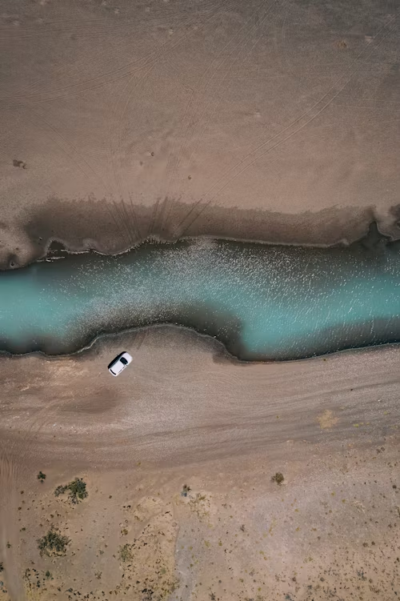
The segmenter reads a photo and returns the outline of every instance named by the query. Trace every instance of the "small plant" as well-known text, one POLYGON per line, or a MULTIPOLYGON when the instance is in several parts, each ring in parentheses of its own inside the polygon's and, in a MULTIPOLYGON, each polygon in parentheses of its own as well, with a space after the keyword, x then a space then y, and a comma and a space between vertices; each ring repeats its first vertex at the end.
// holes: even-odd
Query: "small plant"
POLYGON ((284 481, 284 477, 282 473, 278 472, 272 477, 272 481, 278 484, 279 486, 284 481))
POLYGON ((12 547, 10 546, 12 546, 10 542, 9 543, 8 541, 6 545, 8 549, 12 547))
POLYGON ((119 548, 119 556, 120 560, 124 562, 131 561, 133 558, 131 550, 131 545, 127 544, 124 545, 119 548))
POLYGON ((4 566, 2 562, 0 562, 0 573, 4 571, 4 566))
POLYGON ((80 478, 74 478, 76 479, 66 485, 61 485, 56 488, 54 493, 56 497, 60 496, 68 491, 70 500, 73 504, 77 504, 88 496, 88 493, 86 489, 86 483, 80 478))
POLYGON ((54 555, 63 556, 66 554, 67 546, 70 542, 70 540, 67 536, 61 535, 59 531, 52 525, 47 534, 38 540, 38 546, 41 555, 54 556, 54 555))
POLYGON ((46 478, 46 474, 45 474, 41 471, 40 470, 37 476, 37 478, 42 484, 43 482, 46 478))
POLYGON ((48 569, 45 574, 45 578, 47 579, 51 579, 52 580, 53 578, 51 573, 48 569))
POLYGON ((21 169, 26 169, 27 167, 26 163, 24 161, 16 159, 13 159, 13 163, 12 163, 14 167, 23 168, 21 169))
POLYGON ((181 492, 181 496, 186 497, 188 496, 188 494, 191 490, 191 489, 188 485, 184 484, 181 492))

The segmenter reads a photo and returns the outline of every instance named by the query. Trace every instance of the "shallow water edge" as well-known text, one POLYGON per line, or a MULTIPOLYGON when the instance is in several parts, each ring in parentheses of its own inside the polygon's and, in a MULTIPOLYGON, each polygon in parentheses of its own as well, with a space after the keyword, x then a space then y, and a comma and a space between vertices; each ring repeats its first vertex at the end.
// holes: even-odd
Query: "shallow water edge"
POLYGON ((290 214, 274 212, 269 210, 238 207, 225 207, 205 201, 188 202, 167 197, 149 205, 135 203, 130 199, 100 199, 92 196, 88 198, 71 200, 51 197, 41 205, 24 212, 14 227, 10 227, 8 232, 9 244, 0 249, 0 269, 13 269, 24 266, 45 257, 51 241, 57 241, 70 251, 79 252, 91 249, 107 255, 119 254, 150 240, 165 242, 176 242, 181 239, 196 239, 200 237, 272 244, 298 245, 314 247, 327 247, 340 243, 347 246, 365 236, 371 223, 376 222, 381 232, 393 240, 400 239, 400 206, 394 206, 384 213, 373 206, 359 207, 336 207, 290 214))

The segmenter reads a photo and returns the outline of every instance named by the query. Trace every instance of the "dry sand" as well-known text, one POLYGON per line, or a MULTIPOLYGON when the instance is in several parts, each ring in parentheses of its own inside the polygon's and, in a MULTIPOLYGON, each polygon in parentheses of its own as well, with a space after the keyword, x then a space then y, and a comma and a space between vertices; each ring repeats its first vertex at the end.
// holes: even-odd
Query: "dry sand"
POLYGON ((1 80, 0 99, 0 149, 1 213, 0 259, 3 265, 18 266, 42 253, 48 237, 58 237, 74 247, 92 246, 108 251, 122 250, 151 233, 166 238, 197 234, 226 235, 271 241, 323 243, 359 238, 372 218, 377 218, 383 231, 399 236, 396 224, 400 173, 398 166, 400 61, 398 4, 389 1, 319 2, 256 0, 250 2, 166 0, 145 1, 87 0, 1 0, 0 23, 1 80))
POLYGON ((390 347, 284 364, 237 364, 224 355, 219 346, 192 333, 169 328, 155 328, 144 334, 129 334, 97 343, 93 349, 80 357, 53 360, 33 357, 3 359, 1 366, 2 401, 1 406, 2 480, 1 551, 4 564, 4 599, 74 599, 78 597, 91 599, 178 600, 199 599, 278 601, 377 599, 392 601, 400 592, 399 532, 400 516, 398 368, 400 348, 390 347), (71 540, 65 557, 40 557, 36 540, 47 533, 52 524, 71 540), (54 489, 78 476, 87 483, 89 496, 77 506, 70 504, 67 495, 55 497, 54 489), (105 367, 122 345, 134 351, 134 363, 119 379, 112 379, 105 367), (285 477, 281 485, 271 480, 278 471, 285 477), (127 545, 127 562, 119 559, 123 545, 127 545), (36 480, 39 469, 47 475, 43 484, 36 480), (191 490, 182 496, 185 485, 191 490))
MULTIPOLYGON (((260 601, 393 600, 400 596, 399 566, 399 348, 377 349, 282 365, 241 365, 228 359, 219 347, 199 337, 167 329, 103 340, 78 358, 47 360, 42 357, 0 358, 0 563, 0 598, 5 601, 91 599, 260 601), (36 542, 53 525, 71 539, 65 557, 40 557, 36 542), (87 482, 89 497, 76 506, 53 490, 79 475, 87 482), (134 365, 116 380, 106 372, 106 364, 123 346, 134 351, 134 365), (281 485, 270 480, 277 471, 285 476, 281 485), (47 475, 43 485, 36 478, 40 469, 47 475), (120 549, 126 544, 126 563, 120 560, 120 549)), ((397 238, 399 173, 399 6, 392 1, 288 1, 85 0, 0 0, 0 260, 2 267, 17 267, 43 254, 50 239, 63 240, 70 249, 95 248, 108 252, 119 252, 150 235, 171 239, 184 235, 214 235, 291 243, 324 244, 359 238, 373 218, 383 232, 397 238)))

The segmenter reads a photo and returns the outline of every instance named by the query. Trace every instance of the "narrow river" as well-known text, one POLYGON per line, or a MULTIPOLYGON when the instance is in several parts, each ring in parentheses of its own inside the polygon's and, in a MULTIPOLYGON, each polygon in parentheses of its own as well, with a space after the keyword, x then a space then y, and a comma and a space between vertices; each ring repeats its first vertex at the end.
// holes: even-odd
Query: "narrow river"
POLYGON ((298 359, 349 348, 400 341, 400 246, 378 238, 372 246, 368 238, 347 247, 313 248, 255 244, 218 240, 183 241, 173 244, 147 243, 123 255, 113 257, 90 253, 66 256, 58 260, 38 262, 24 268, 0 273, 0 349, 12 353, 23 353, 40 350, 48 354, 62 354, 77 351, 100 334, 159 323, 175 323, 217 337, 231 353, 244 360, 281 360, 298 359))

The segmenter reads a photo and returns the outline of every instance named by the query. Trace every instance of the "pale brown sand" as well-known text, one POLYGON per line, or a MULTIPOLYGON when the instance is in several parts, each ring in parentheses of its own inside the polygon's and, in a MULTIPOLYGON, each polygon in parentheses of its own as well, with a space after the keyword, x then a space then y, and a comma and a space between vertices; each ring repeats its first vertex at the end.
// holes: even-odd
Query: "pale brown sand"
MULTIPOLYGON (((229 361, 199 338, 153 333, 146 336, 130 370, 115 381, 104 368, 123 345, 136 349, 130 336, 99 345, 80 359, 46 361, 42 358, 1 359, 0 561, 5 565, 0 577, 3 600, 83 598, 150 600, 171 599, 282 601, 373 599, 392 601, 399 596, 398 348, 365 351, 300 363, 242 366, 229 361), (53 523, 72 539, 66 558, 39 558, 36 541, 53 523), (76 508, 53 495, 54 487, 80 475, 88 482, 89 498, 76 508), (130 567, 118 561, 118 548, 137 539, 130 567), (279 470, 286 478, 280 487, 270 479, 279 470), (43 486, 35 477, 40 469, 48 475, 43 486), (187 498, 180 495, 184 483, 192 488, 187 498)), ((1 0, 0 15, 0 263, 13 268, 43 254, 48 238, 62 239, 72 248, 92 247, 116 253, 151 234, 167 238, 196 234, 319 244, 359 238, 373 218, 385 233, 398 237, 399 54, 398 6, 388 2, 229 2, 145 1, 1 0)))
POLYGON ((397 205, 400 180, 398 165, 399 113, 399 33, 398 5, 389 2, 359 0, 347 3, 286 1, 221 2, 174 0, 147 2, 117 0, 60 1, 2 0, 0 15, 0 49, 2 60, 0 103, 1 258, 3 265, 23 263, 39 253, 47 237, 56 236, 76 246, 86 245, 119 251, 150 233, 168 237, 198 233, 314 243, 359 237, 374 216, 384 230, 398 236, 391 208, 397 205))
POLYGON ((398 529, 400 525, 398 366, 400 351, 398 347, 350 353, 306 361, 281 364, 238 365, 222 355, 220 348, 193 334, 158 327, 144 336, 128 334, 99 344, 83 358, 47 360, 37 357, 6 359, 1 364, 2 520, 2 557, 6 568, 2 578, 18 600, 26 589, 27 599, 67 599, 69 587, 95 598, 144 600, 147 586, 154 592, 152 599, 190 599, 251 600, 394 599, 400 593, 398 529), (36 541, 53 523, 72 539, 66 558, 39 558, 36 541), (89 498, 76 508, 53 494, 55 487, 77 476, 82 476, 88 484, 89 498), (134 363, 118 380, 109 375, 105 366, 122 345, 134 352, 134 363), (117 559, 119 546, 133 543, 130 567, 117 559), (41 587, 38 593, 35 574, 22 578, 27 567, 37 569, 41 587), (270 480, 277 471, 286 478, 280 486, 270 480), (39 469, 48 475, 44 485, 35 479, 39 469), (191 489, 185 498, 180 494, 185 483, 191 489), (51 571, 54 581, 44 578, 46 570, 51 571))

